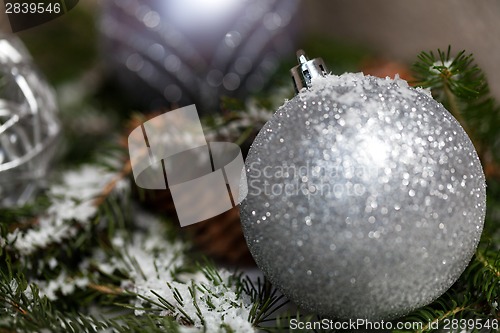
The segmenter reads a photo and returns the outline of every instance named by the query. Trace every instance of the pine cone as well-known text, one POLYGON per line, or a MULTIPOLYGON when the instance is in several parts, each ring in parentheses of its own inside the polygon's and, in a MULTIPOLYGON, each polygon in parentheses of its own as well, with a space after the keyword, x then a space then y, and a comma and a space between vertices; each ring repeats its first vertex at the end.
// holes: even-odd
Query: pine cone
MULTIPOLYGON (((179 226, 180 232, 185 232, 191 238, 197 249, 208 256, 221 261, 242 266, 254 265, 254 263, 245 241, 241 227, 239 213, 239 209, 236 207, 224 213, 205 221, 181 228, 179 226)), ((167 216, 178 223, 175 207, 170 190, 153 190, 139 189, 133 185, 134 198, 140 198, 141 203, 150 210, 162 215, 167 216)), ((149 114, 136 116, 132 119, 127 127, 127 134, 121 139, 122 145, 126 146, 129 133, 138 126, 161 113, 157 112, 149 114)))

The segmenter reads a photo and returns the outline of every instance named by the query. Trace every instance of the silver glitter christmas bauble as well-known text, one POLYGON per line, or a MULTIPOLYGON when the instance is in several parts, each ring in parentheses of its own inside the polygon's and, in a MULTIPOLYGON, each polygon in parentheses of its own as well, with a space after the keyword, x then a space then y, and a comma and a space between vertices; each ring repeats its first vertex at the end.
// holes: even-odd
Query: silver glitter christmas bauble
POLYGON ((136 97, 153 107, 164 104, 184 105, 195 103, 202 112, 213 112, 219 109, 221 95, 244 97, 246 93, 259 91, 276 69, 281 58, 293 50, 297 32, 298 0, 182 0, 104 0, 101 24, 103 52, 108 68, 115 73, 121 83, 136 97))
POLYGON ((52 160, 56 152, 58 139, 60 131, 60 124, 56 114, 57 110, 54 91, 37 72, 29 54, 19 40, 13 36, 0 34, 0 206, 10 206, 23 204, 29 200, 48 172, 52 160))
POLYGON ((246 161, 249 194, 241 206, 241 218, 245 236, 255 261, 272 283, 300 307, 329 317, 348 318, 395 318, 433 301, 448 289, 462 273, 474 253, 482 231, 485 213, 485 178, 474 146, 463 129, 447 110, 425 91, 408 87, 406 81, 371 77, 360 74, 346 74, 339 76, 329 75, 312 80, 311 87, 284 104, 261 130, 251 148, 246 161))

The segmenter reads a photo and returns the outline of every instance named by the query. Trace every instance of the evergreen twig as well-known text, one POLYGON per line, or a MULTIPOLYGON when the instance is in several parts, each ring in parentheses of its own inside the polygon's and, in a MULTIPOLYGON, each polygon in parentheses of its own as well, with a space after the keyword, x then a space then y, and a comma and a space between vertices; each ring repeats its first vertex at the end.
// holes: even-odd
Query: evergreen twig
POLYGON ((418 56, 418 60, 413 66, 416 86, 431 89, 433 96, 446 107, 461 124, 472 139, 484 164, 487 175, 500 175, 500 169, 491 158, 500 159, 497 143, 500 135, 498 128, 500 128, 500 106, 491 95, 486 76, 475 62, 472 54, 468 54, 464 51, 460 51, 456 55, 452 55, 450 45, 446 51, 439 50, 435 52, 421 52, 418 56))

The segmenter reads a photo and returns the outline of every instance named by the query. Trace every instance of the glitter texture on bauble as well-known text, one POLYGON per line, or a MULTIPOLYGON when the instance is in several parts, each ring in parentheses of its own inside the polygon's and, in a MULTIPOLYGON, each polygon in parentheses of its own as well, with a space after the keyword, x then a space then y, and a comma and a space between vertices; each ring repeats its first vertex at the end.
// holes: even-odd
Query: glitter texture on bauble
POLYGON ((329 317, 387 319, 398 317, 435 300, 455 282, 468 264, 475 251, 482 231, 485 214, 485 179, 479 159, 470 139, 455 118, 425 90, 411 88, 404 80, 377 78, 360 74, 345 74, 315 78, 312 86, 285 103, 261 130, 251 148, 246 163, 249 194, 241 206, 241 218, 245 236, 255 261, 272 283, 301 308, 329 317))

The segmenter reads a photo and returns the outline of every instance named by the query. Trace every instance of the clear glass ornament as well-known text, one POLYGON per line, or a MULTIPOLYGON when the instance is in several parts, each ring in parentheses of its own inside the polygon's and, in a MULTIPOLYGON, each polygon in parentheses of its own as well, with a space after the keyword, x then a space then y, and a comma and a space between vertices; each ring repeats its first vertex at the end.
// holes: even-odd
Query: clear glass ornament
POLYGON ((31 198, 36 189, 45 178, 57 149, 57 143, 61 129, 60 123, 56 115, 57 111, 56 100, 54 91, 37 71, 29 54, 20 40, 14 36, 0 34, 0 206, 12 206, 24 204, 31 198))

